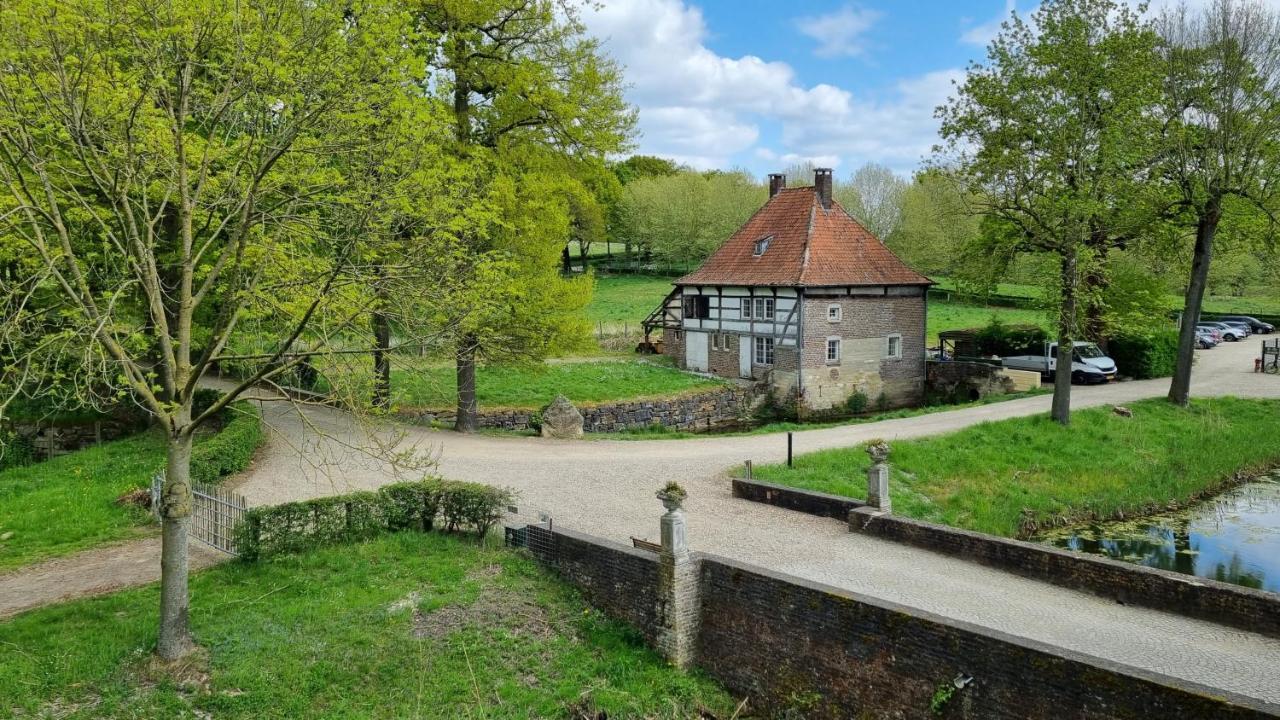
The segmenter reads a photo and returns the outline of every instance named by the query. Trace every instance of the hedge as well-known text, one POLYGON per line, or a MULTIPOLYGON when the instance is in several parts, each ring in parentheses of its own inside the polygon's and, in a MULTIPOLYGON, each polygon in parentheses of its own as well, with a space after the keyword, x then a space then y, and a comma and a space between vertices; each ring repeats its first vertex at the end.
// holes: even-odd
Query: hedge
POLYGON ((1175 370, 1177 354, 1178 336, 1177 331, 1156 331, 1151 333, 1123 335, 1110 339, 1108 343, 1108 354, 1115 362, 1120 373, 1136 379, 1145 379, 1171 376, 1175 370))
POLYGON ((248 509, 236 527, 237 551, 242 559, 250 561, 281 554, 307 551, 319 545, 363 540, 383 533, 409 529, 429 532, 439 523, 448 531, 471 530, 483 537, 501 518, 514 497, 512 491, 480 484, 427 478, 421 481, 387 485, 374 492, 359 492, 298 502, 248 509))
POLYGON ((248 401, 238 401, 228 406, 222 413, 224 418, 228 418, 222 428, 214 435, 197 443, 192 449, 190 465, 190 476, 192 481, 204 484, 215 484, 225 477, 243 470, 248 467, 256 450, 264 438, 260 415, 256 407, 248 401))

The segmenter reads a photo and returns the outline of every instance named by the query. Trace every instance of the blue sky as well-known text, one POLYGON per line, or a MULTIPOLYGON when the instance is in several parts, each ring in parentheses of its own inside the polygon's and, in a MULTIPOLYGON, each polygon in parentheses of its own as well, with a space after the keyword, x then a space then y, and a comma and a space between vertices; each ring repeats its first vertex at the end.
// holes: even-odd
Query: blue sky
MULTIPOLYGON (((968 61, 983 59, 986 42, 1014 6, 1006 0, 871 2, 787 2, 756 0, 605 0, 602 7, 583 16, 590 32, 601 39, 607 51, 626 66, 629 100, 639 108, 641 132, 637 151, 669 157, 702 168, 739 166, 761 175, 803 159, 834 167, 844 176, 866 162, 880 162, 908 176, 937 140, 932 108, 944 101, 968 61)), ((1025 1, 1018 12, 1034 8, 1025 1)))

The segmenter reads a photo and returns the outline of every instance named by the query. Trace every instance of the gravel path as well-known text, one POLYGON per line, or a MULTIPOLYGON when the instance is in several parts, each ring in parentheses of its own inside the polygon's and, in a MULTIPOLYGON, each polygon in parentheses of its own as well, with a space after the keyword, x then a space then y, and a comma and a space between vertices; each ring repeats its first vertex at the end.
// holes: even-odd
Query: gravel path
MULTIPOLYGON (((655 538, 661 510, 652 492, 671 478, 687 486, 690 542, 694 549, 719 554, 1116 662, 1280 704, 1280 640, 1170 614, 1129 607, 946 556, 847 532, 844 524, 731 498, 726 472, 748 458, 760 464, 785 459, 784 435, 640 441, 567 441, 464 435, 403 427, 405 443, 436 454, 442 476, 509 486, 519 491, 522 516, 545 511, 566 527, 626 543, 630 535, 655 538)), ((357 450, 391 434, 359 427, 341 412, 315 407, 302 414, 285 402, 262 402, 271 435, 255 466, 232 485, 254 504, 269 504, 375 487, 401 478, 384 462, 357 450)), ((984 421, 1048 412, 1048 395, 923 416, 795 433, 795 452, 853 445, 875 437, 893 440, 949 432, 984 421)), ((1252 374, 1253 340, 1201 353, 1193 390, 1194 394, 1280 397, 1280 377, 1252 374)), ((1120 403, 1166 394, 1167 379, 1074 389, 1074 408, 1120 403)), ((4 616, 3 599, 21 573, 0 576, 0 616, 4 616)))

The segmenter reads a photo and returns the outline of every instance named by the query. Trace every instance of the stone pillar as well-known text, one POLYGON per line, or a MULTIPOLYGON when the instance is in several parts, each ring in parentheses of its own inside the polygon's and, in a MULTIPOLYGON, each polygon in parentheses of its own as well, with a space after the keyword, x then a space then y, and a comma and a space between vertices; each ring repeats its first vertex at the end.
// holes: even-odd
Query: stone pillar
POLYGON ((889 491, 889 468, 886 462, 890 451, 889 445, 883 441, 875 441, 867 445, 866 450, 872 461, 871 465, 868 469, 867 501, 868 505, 882 512, 891 512, 891 501, 889 491))
POLYGON ((661 547, 659 555, 659 598, 660 624, 657 635, 658 650, 674 665, 681 668, 690 668, 695 658, 700 609, 699 584, 699 563, 691 557, 687 542, 685 517, 681 507, 686 493, 677 486, 659 492, 658 497, 668 511, 660 519, 661 547))

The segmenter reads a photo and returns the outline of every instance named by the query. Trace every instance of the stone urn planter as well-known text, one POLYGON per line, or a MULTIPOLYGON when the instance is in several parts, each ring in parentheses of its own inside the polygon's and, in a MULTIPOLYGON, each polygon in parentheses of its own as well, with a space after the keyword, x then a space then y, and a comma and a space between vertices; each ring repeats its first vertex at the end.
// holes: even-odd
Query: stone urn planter
POLYGON ((674 512, 681 509, 684 501, 687 497, 687 492, 675 482, 670 482, 656 493, 656 497, 661 501, 665 509, 669 512, 674 512))
POLYGON ((882 464, 886 462, 889 456, 891 448, 888 443, 882 440, 875 440, 867 444, 865 449, 873 464, 882 464))

